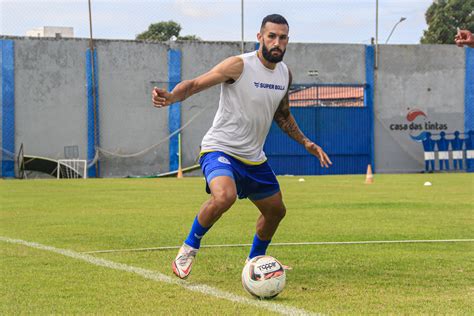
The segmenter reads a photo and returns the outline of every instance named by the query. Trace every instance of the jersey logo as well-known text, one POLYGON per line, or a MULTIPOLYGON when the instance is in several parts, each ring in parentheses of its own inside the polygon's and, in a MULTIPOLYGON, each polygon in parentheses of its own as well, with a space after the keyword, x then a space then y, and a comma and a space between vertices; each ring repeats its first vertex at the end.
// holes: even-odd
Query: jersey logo
POLYGON ((273 84, 260 82, 254 82, 255 87, 259 89, 263 89, 280 90, 286 90, 286 88, 285 86, 273 84))
POLYGON ((229 165, 231 164, 229 160, 226 158, 222 156, 220 156, 219 158, 218 156, 218 161, 225 164, 229 164, 229 165))

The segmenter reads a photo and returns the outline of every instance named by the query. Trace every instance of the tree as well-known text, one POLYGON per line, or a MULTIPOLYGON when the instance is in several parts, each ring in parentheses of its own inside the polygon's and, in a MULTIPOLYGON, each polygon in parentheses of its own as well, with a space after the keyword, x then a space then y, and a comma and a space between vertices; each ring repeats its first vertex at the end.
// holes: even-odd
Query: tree
POLYGON ((179 23, 172 21, 168 21, 166 22, 160 22, 152 24, 149 26, 148 30, 136 36, 136 40, 146 40, 163 41, 167 41, 172 39, 183 40, 202 40, 195 35, 178 36, 181 31, 181 27, 179 23))
POLYGON ((178 35, 177 40, 190 41, 201 41, 201 38, 200 38, 195 35, 186 35, 184 36, 179 36, 178 35))
POLYGON ((435 0, 425 13, 425 18, 428 25, 428 29, 424 30, 424 34, 420 41, 423 44, 453 44, 455 36, 457 32, 457 28, 470 30, 470 31, 474 32, 474 0, 435 0))

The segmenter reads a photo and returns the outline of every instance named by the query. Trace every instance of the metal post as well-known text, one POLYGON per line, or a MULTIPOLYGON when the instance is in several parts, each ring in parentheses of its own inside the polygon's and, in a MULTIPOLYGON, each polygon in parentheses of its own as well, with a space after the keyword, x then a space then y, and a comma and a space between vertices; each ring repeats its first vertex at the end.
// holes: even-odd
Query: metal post
POLYGON ((244 0, 241 0, 241 52, 243 55, 244 51, 244 0))
POLYGON ((405 17, 401 17, 399 21, 394 25, 387 39, 386 40, 385 44, 387 44, 393 33, 398 24, 399 24, 405 20, 407 19, 405 17))
POLYGON ((178 133, 178 169, 181 169, 182 167, 182 156, 181 145, 182 147, 181 138, 181 133, 178 133))

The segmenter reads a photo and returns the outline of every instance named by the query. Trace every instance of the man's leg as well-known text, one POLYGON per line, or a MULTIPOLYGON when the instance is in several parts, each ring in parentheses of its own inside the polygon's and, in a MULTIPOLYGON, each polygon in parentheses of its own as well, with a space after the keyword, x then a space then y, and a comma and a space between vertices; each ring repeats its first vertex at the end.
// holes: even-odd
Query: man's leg
POLYGON ((195 257, 200 246, 201 239, 210 228, 232 205, 235 201, 237 196, 236 184, 233 178, 229 176, 216 176, 210 180, 209 186, 211 193, 211 198, 202 205, 200 210, 195 219, 189 234, 183 245, 179 251, 177 256, 172 265, 173 270, 176 275, 181 278, 186 278, 191 271, 192 264, 195 257))
POLYGON ((198 214, 195 219, 190 232, 184 243, 196 249, 199 249, 201 240, 204 235, 210 228, 222 215, 226 211, 230 208, 235 201, 237 196, 235 183, 232 177, 226 176, 218 176, 210 180, 209 186, 211 193, 211 198, 202 205, 198 214))
POLYGON ((211 198, 203 204, 198 215, 198 219, 201 224, 206 227, 212 226, 234 203, 237 197, 237 191, 234 179, 228 176, 217 176, 211 180, 209 186, 211 193, 211 198))
POLYGON ((251 200, 257 207, 261 213, 257 221, 256 228, 256 232, 249 256, 250 259, 257 256, 265 254, 267 248, 281 221, 284 217, 286 213, 286 209, 282 199, 281 191, 269 197, 259 200, 251 200))

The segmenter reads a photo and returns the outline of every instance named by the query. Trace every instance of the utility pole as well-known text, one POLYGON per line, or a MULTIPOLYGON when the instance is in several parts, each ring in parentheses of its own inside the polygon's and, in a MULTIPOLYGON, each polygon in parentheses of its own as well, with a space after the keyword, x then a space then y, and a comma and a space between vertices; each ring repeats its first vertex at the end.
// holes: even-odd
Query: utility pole
POLYGON ((241 0, 241 52, 243 55, 244 51, 244 0, 241 0))

